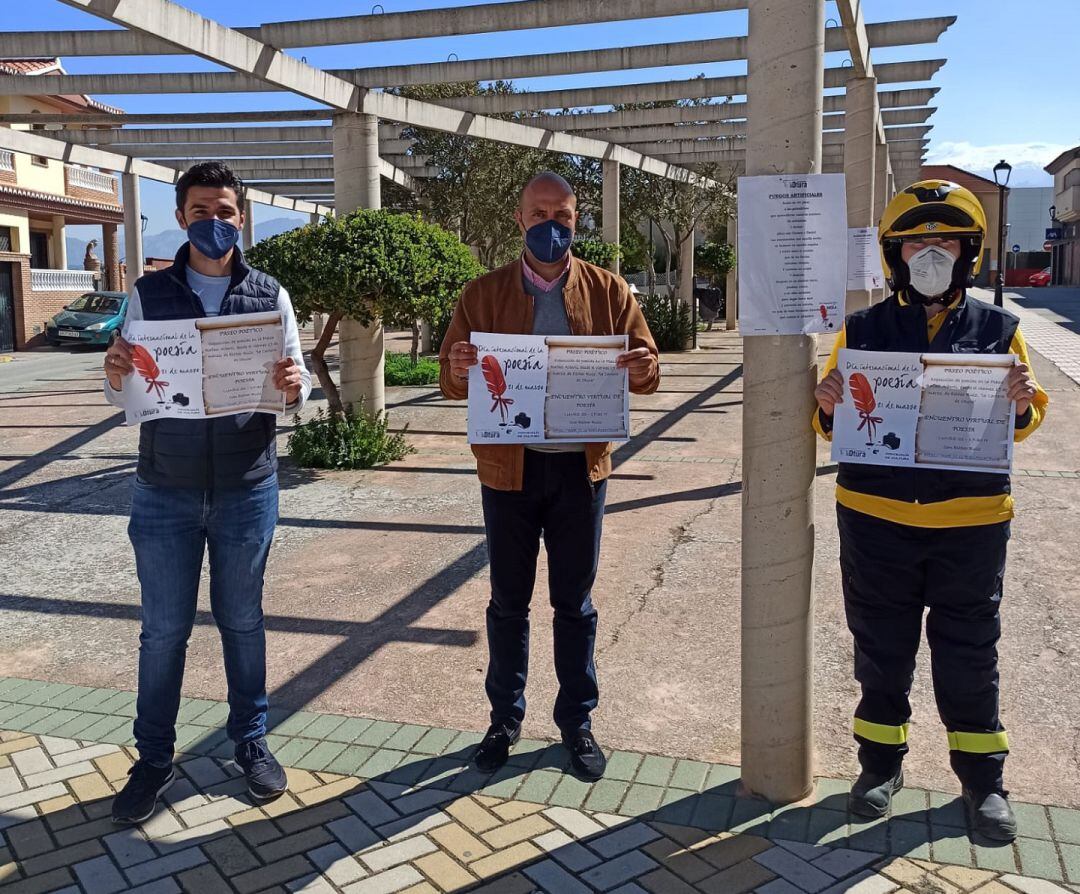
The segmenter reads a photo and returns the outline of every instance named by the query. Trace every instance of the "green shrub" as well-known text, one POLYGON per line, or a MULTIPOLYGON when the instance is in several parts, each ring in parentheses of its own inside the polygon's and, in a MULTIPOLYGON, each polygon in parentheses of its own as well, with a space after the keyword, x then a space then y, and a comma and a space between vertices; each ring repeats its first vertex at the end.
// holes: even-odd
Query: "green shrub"
POLYGON ((621 248, 619 244, 607 242, 594 238, 585 237, 576 239, 572 244, 571 252, 580 260, 605 268, 609 267, 615 259, 621 256, 621 248))
POLYGON ((298 423, 288 440, 287 446, 290 457, 302 467, 331 469, 365 469, 402 459, 415 451, 408 443, 402 433, 389 433, 387 415, 383 412, 374 415, 365 413, 361 404, 360 408, 350 407, 343 413, 328 413, 320 408, 312 419, 298 423))
POLYGON ((385 358, 384 384, 394 386, 401 385, 405 386, 426 385, 437 383, 439 379, 440 367, 438 360, 430 357, 420 357, 417 364, 413 364, 409 353, 388 352, 385 358))
POLYGON ((693 325, 690 309, 675 296, 667 297, 657 295, 639 296, 639 303, 658 348, 662 351, 684 351, 693 337, 693 325))

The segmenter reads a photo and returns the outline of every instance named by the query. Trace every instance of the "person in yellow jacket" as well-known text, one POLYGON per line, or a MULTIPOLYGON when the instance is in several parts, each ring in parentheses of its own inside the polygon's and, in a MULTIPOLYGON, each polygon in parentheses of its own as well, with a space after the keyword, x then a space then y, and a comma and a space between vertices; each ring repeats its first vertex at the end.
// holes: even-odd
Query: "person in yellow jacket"
MULTIPOLYGON (((1000 627, 999 613, 1013 505, 1007 474, 840 463, 836 489, 842 578, 846 615, 855 644, 855 675, 863 690, 853 721, 862 772, 852 787, 849 804, 854 814, 883 817, 903 783, 902 760, 908 749, 909 696, 925 610, 935 696, 947 732, 953 770, 961 781, 969 821, 975 832, 1006 842, 1016 837, 1016 821, 1002 782, 1008 739, 999 718, 997 651, 1000 627)), ((984 211, 971 191, 945 180, 926 180, 902 190, 886 208, 879 229, 884 266, 892 294, 885 301, 848 316, 815 394, 814 430, 829 440, 835 406, 843 401, 844 381, 836 366, 839 349, 906 352, 1016 354, 1018 359, 1007 380, 1008 395, 1016 404, 1015 439, 1020 442, 1039 427, 1049 400, 1034 378, 1017 316, 966 294, 981 263, 986 224, 984 211)))

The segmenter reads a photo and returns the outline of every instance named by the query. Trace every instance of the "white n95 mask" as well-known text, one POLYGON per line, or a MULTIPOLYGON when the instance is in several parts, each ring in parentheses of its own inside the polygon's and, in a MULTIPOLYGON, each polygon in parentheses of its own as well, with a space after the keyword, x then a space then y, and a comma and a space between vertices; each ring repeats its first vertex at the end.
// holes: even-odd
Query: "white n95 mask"
POLYGON ((952 254, 940 247, 931 245, 917 252, 908 262, 910 281, 913 288, 926 298, 935 298, 942 295, 950 289, 953 279, 953 273, 956 261, 952 254))

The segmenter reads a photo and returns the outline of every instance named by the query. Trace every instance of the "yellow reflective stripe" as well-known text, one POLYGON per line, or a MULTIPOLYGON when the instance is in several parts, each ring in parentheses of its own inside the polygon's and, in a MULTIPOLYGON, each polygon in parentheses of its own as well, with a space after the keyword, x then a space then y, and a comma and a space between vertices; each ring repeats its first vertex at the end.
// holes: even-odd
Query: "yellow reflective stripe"
POLYGON ((908 729, 909 725, 892 726, 874 723, 855 717, 854 722, 854 731, 855 735, 872 742, 889 745, 901 745, 907 743, 908 729))
POLYGON ((1006 752, 1010 751, 1007 735, 1005 731, 990 733, 948 731, 947 735, 950 750, 976 754, 988 754, 1006 752))

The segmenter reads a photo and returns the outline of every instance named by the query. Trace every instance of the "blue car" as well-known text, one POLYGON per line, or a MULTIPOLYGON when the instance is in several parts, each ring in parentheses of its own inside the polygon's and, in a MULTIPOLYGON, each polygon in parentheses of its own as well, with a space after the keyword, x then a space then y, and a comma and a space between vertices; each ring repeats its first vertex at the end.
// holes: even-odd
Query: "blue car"
POLYGON ((122 327, 128 306, 128 295, 123 292, 94 291, 82 295, 50 320, 46 326, 46 339, 53 347, 62 344, 108 345, 122 327))

